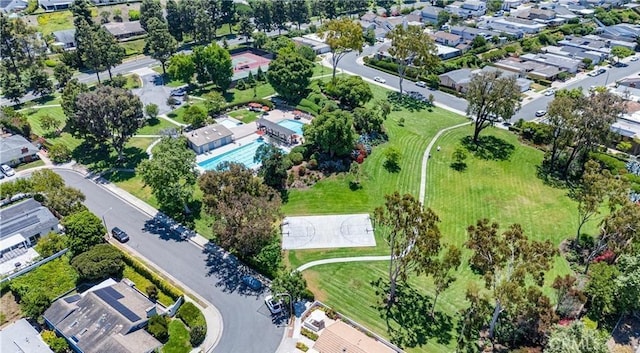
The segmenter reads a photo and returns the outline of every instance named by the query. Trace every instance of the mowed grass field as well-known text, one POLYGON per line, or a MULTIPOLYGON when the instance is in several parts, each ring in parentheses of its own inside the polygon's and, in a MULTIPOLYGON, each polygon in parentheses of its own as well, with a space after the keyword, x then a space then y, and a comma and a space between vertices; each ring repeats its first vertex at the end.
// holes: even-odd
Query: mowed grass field
MULTIPOLYGON (((436 143, 442 147, 440 151, 432 151, 432 157, 429 162, 425 205, 433 209, 441 218, 440 227, 443 241, 463 247, 466 240, 466 227, 485 217, 498 222, 504 230, 511 223, 520 223, 529 237, 536 240, 550 240, 557 245, 564 239, 573 235, 576 228, 576 204, 566 196, 566 190, 556 189, 546 185, 536 177, 536 168, 542 160, 543 152, 520 144, 516 136, 506 131, 495 129, 486 130, 483 134, 495 136, 514 146, 514 151, 508 160, 501 161, 480 159, 470 154, 467 160, 467 169, 461 173, 451 168, 452 154, 461 139, 472 132, 471 127, 463 127, 444 134, 436 143)), ((376 305, 379 301, 372 283, 379 278, 387 278, 388 261, 322 265, 305 271, 304 274, 317 298, 383 336, 389 337, 385 320, 381 317, 376 305)), ((457 312, 467 306, 464 296, 469 283, 476 282, 482 287, 483 283, 468 267, 470 252, 465 250, 463 254, 463 263, 457 274, 458 280, 438 298, 437 310, 443 313, 451 322, 450 331, 428 337, 424 345, 407 349, 408 352, 450 352, 454 350, 456 336, 453 330, 458 319, 457 312)), ((546 276, 545 293, 553 298, 550 284, 557 275, 563 275, 571 271, 566 260, 556 256, 553 268, 546 276)), ((433 286, 430 278, 411 276, 408 284, 426 298, 433 298, 433 286)), ((319 254, 332 255, 331 251, 308 251, 302 255, 293 252, 289 254, 289 261, 313 259, 319 254)), ((358 248, 351 256, 358 256, 363 250, 358 248)), ((347 256, 349 248, 345 251, 341 256, 347 256)), ((415 165, 420 165, 420 160, 414 160, 415 165)), ((587 228, 596 226, 594 221, 587 228)))

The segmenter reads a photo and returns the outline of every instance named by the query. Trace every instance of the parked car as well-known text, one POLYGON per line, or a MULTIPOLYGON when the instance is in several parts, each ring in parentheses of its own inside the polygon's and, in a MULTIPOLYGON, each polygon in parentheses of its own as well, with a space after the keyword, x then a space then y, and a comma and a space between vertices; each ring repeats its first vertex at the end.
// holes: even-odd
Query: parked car
POLYGON ((278 314, 282 312, 282 305, 281 301, 277 300, 279 301, 274 300, 273 295, 269 295, 265 297, 265 303, 272 314, 278 314))
POLYGON ((386 80, 378 76, 376 76, 375 78, 374 76, 374 81, 381 83, 386 83, 386 80))
POLYGON ((118 227, 114 227, 111 232, 112 236, 116 239, 122 243, 123 243, 129 240, 129 238, 128 234, 119 228, 118 227))
POLYGON ((179 88, 172 90, 170 95, 173 96, 181 97, 186 95, 187 91, 187 89, 186 87, 183 87, 179 88))
POLYGON ((15 173, 14 169, 5 164, 1 164, 3 165, 0 165, 0 168, 3 174, 9 177, 10 177, 16 174, 15 173))
POLYGON ((547 114, 546 110, 539 110, 535 112, 535 116, 537 117, 541 117, 547 114))
POLYGON ((634 62, 639 60, 640 59, 636 56, 634 56, 629 60, 633 62, 634 62))
POLYGON ((545 96, 551 96, 555 95, 556 92, 555 89, 550 89, 545 92, 545 96))
POLYGON ((416 84, 415 85, 419 87, 425 88, 427 86, 426 83, 427 82, 422 81, 418 81, 414 83, 416 84))
POLYGON ((246 275, 242 277, 242 281, 246 286, 255 291, 257 291, 261 289, 262 288, 262 284, 259 280, 254 277, 250 275, 246 275))

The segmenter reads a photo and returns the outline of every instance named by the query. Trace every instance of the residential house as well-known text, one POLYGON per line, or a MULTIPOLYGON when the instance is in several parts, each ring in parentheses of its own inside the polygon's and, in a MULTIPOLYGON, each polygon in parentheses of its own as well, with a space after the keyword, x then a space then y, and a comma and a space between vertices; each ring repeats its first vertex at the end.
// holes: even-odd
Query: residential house
POLYGON ((52 44, 62 49, 67 50, 71 50, 76 48, 75 29, 69 29, 63 30, 53 32, 52 34, 55 40, 56 41, 52 44))
POLYGON ((292 38, 293 42, 299 45, 310 47, 318 55, 330 52, 331 49, 330 46, 320 40, 316 40, 309 38, 306 35, 301 37, 296 37, 292 38))
POLYGON ((533 79, 541 79, 551 81, 555 80, 561 71, 559 68, 543 64, 530 61, 523 61, 518 58, 510 57, 498 61, 493 64, 494 66, 502 69, 519 73, 533 79))
POLYGON ((476 28, 472 27, 462 26, 452 26, 450 29, 450 33, 461 36, 463 41, 467 41, 470 42, 474 40, 476 36, 481 36, 485 38, 485 40, 489 40, 495 36, 499 37, 500 33, 489 30, 476 28))
POLYGON ((80 294, 76 294, 56 300, 43 314, 46 324, 66 339, 74 351, 82 353, 116 352, 121 353, 148 353, 153 352, 163 345, 143 329, 151 316, 160 314, 155 304, 125 281, 116 282, 109 279, 80 294))
POLYGON ((453 48, 449 46, 446 46, 439 44, 436 43, 437 55, 438 55, 440 59, 444 60, 459 56, 462 54, 462 50, 457 48, 453 48))
POLYGON ((529 90, 531 85, 532 81, 524 77, 525 76, 523 73, 510 71, 508 70, 504 70, 500 68, 492 66, 485 66, 484 68, 474 71, 473 74, 478 74, 482 72, 499 72, 502 77, 516 77, 516 82, 521 92, 525 92, 529 90))
POLYGON ((0 138, 0 164, 6 164, 11 166, 15 166, 24 163, 30 162, 39 159, 38 155, 39 149, 30 142, 20 135, 12 135, 12 136, 0 138))
POLYGON ((616 122, 611 126, 610 130, 619 135, 623 141, 629 141, 632 145, 631 154, 638 155, 640 154, 640 131, 640 103, 632 101, 627 101, 627 110, 625 114, 618 118, 616 122))
POLYGON ((373 30, 376 28, 376 24, 373 22, 366 21, 360 20, 356 20, 361 26, 364 32, 368 31, 369 30, 373 30))
POLYGON ((121 41, 125 39, 146 34, 146 31, 142 27, 139 21, 132 21, 128 22, 110 22, 102 25, 102 26, 118 40, 121 41))
POLYGON ((598 40, 606 42, 608 48, 612 48, 616 46, 621 46, 629 49, 635 51, 635 49, 637 45, 635 41, 630 41, 611 39, 603 37, 601 32, 601 34, 599 35, 593 34, 584 36, 581 38, 589 39, 598 40))
POLYGON ((459 92, 463 92, 466 88, 471 78, 472 74, 472 70, 464 68, 464 69, 453 70, 443 74, 439 75, 439 82, 441 86, 447 87, 455 90, 459 92))
POLYGON ((443 45, 451 47, 455 47, 459 44, 463 42, 462 38, 460 35, 454 34, 447 32, 441 31, 439 31, 435 33, 431 36, 433 37, 435 42, 443 45))
POLYGON ((68 9, 73 4, 73 0, 38 0, 39 7, 40 6, 46 11, 55 11, 68 9))
POLYGON ((51 232, 58 232, 58 228, 59 220, 46 208, 32 198, 30 198, 1 209, 0 210, 0 263, 7 261, 7 260, 25 252, 27 248, 34 246, 39 238, 51 232))
POLYGON ((368 12, 364 14, 360 17, 361 22, 362 21, 369 22, 374 22, 377 17, 378 16, 374 13, 372 12, 368 12))
POLYGON ((636 39, 640 34, 640 26, 636 25, 626 24, 617 24, 619 25, 608 26, 600 28, 601 32, 599 35, 600 37, 613 40, 625 42, 629 42, 634 43, 636 39))
POLYGON ((526 61, 531 61, 549 65, 557 67, 563 71, 566 71, 570 73, 576 73, 578 69, 582 64, 581 60, 574 59, 567 57, 549 53, 541 53, 537 54, 529 53, 527 54, 521 55, 521 58, 526 61))
POLYGON ((579 48, 588 51, 596 51, 606 55, 609 55, 611 51, 609 41, 596 37, 579 37, 567 36, 562 40, 558 41, 558 46, 567 46, 579 48))
POLYGON ((198 155, 212 150, 233 142, 233 132, 223 125, 219 124, 212 124, 183 134, 187 137, 189 147, 193 149, 198 155))
POLYGON ((502 3, 501 10, 505 11, 509 11, 512 9, 514 9, 523 4, 524 0, 503 0, 502 3))
POLYGON ((582 48, 575 47, 569 46, 546 46, 541 49, 542 52, 554 54, 559 56, 563 56, 575 59, 578 59, 582 61, 586 59, 590 60, 592 64, 596 65, 607 59, 608 55, 599 51, 590 50, 586 50, 582 48))
POLYGON ((473 0, 465 0, 464 2, 456 1, 446 6, 445 9, 449 12, 458 16, 462 18, 477 17, 485 15, 487 10, 486 2, 479 1, 473 0))
POLYGON ((555 5, 554 3, 554 5, 547 8, 555 12, 556 19, 557 18, 559 18, 564 19, 568 21, 572 19, 580 17, 578 15, 571 11, 565 6, 559 5, 555 5))
POLYGON ((0 13, 12 13, 19 12, 27 8, 28 4, 28 0, 0 0, 0 13))
MULTIPOLYGON (((506 17, 502 18, 490 18, 485 21, 490 27, 493 26, 500 25, 507 28, 523 32, 525 34, 534 34, 539 32, 546 27, 546 25, 538 22, 519 18, 513 17, 506 17)), ((480 24, 477 26, 480 27, 480 24)))
POLYGON ((438 16, 440 12, 444 11, 442 8, 428 5, 424 7, 421 11, 421 13, 422 21, 426 23, 436 24, 438 21, 438 16))
POLYGON ((389 31, 393 30, 395 27, 403 25, 407 23, 407 19, 403 17, 398 16, 396 17, 389 17, 383 20, 382 23, 382 27, 389 31))
POLYGON ((24 352, 33 353, 54 353, 44 341, 38 332, 26 319, 23 318, 3 328, 0 332, 0 351, 4 353, 20 353, 24 352))
POLYGON ((492 31, 506 35, 512 36, 517 39, 523 38, 525 33, 524 31, 518 28, 511 24, 509 24, 494 22, 490 19, 483 21, 478 23, 478 28, 484 30, 488 31, 492 31))
POLYGON ((524 10, 516 12, 515 15, 517 18, 529 20, 534 20, 549 21, 554 19, 556 15, 554 11, 550 10, 545 10, 531 7, 524 10))
POLYGON ((371 337, 369 337, 359 330, 342 321, 336 321, 323 329, 317 340, 314 342, 312 350, 319 353, 341 353, 345 352, 354 353, 397 353, 397 351, 371 337))

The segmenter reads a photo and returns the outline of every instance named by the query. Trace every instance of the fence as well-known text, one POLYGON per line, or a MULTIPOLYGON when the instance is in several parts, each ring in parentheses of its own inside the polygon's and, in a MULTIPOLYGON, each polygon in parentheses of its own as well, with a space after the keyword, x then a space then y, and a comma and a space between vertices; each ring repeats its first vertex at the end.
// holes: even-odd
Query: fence
POLYGON ((65 249, 55 254, 36 263, 28 266, 1 279, 0 280, 0 284, 13 279, 36 268, 53 260, 61 256, 66 253, 69 249, 65 249))
MULTIPOLYGON (((405 353, 402 349, 389 342, 385 339, 361 325, 352 319, 338 312, 336 313, 340 319, 364 333, 366 335, 376 340, 385 345, 396 352, 401 353, 405 353)), ((303 322, 308 314, 318 307, 322 307, 326 309, 331 309, 328 305, 316 300, 301 316, 303 322)))

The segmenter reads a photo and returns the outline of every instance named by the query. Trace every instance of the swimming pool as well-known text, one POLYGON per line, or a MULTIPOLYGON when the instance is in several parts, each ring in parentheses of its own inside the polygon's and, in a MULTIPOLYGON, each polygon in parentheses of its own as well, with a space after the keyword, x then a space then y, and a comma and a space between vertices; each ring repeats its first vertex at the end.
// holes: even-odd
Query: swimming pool
POLYGON ((282 126, 291 130, 295 132, 302 137, 303 133, 302 128, 305 124, 299 121, 288 119, 278 122, 278 125, 282 126))
POLYGON ((242 164, 249 168, 254 168, 260 164, 254 161, 254 157, 257 149, 262 145, 266 143, 264 140, 260 139, 251 142, 212 158, 198 163, 198 166, 206 170, 214 170, 217 166, 223 162, 233 162, 242 164))

